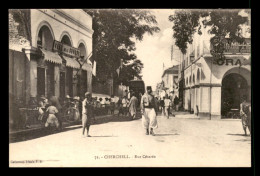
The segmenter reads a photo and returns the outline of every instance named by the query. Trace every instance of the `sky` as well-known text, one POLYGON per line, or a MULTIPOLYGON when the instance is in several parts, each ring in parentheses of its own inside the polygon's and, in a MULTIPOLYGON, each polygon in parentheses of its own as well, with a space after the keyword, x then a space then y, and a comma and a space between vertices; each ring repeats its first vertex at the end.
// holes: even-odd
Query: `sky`
POLYGON ((151 13, 155 15, 158 23, 158 27, 160 28, 160 32, 156 33, 152 35, 145 34, 142 41, 136 41, 136 49, 135 53, 138 59, 140 59, 144 65, 142 72, 144 82, 146 86, 151 86, 155 91, 157 83, 161 82, 161 77, 163 73, 163 62, 166 69, 174 65, 178 65, 177 61, 171 61, 171 46, 174 42, 172 37, 173 33, 172 27, 173 23, 168 20, 168 16, 174 13, 174 10, 170 9, 151 9, 151 13))

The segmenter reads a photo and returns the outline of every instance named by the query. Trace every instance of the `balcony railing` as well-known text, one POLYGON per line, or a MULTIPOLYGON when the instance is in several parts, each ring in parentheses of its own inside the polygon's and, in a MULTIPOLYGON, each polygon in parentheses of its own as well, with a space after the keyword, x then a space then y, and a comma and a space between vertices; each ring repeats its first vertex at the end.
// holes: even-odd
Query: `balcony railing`
MULTIPOLYGON (((251 53, 251 38, 246 38, 244 42, 243 43, 233 42, 232 43, 228 42, 228 38, 227 41, 227 43, 226 41, 224 48, 225 46, 224 54, 238 54, 247 53, 251 53)), ((210 45, 210 48, 212 48, 212 45, 210 45)))

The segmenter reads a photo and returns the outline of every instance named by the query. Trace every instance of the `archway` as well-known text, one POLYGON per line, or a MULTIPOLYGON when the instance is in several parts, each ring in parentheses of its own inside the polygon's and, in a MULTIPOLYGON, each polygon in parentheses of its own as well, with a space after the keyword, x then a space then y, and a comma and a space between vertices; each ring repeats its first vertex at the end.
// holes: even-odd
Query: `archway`
MULTIPOLYGON (((87 71, 85 70, 81 70, 81 74, 79 75, 81 75, 77 85, 77 90, 79 94, 79 96, 84 96, 84 94, 87 90, 87 71)), ((79 51, 80 49, 81 62, 84 62, 85 58, 86 60, 87 55, 87 51, 84 43, 80 43, 78 46, 79 51)))
POLYGON ((65 44, 69 46, 72 46, 72 43, 70 39, 67 35, 63 35, 62 40, 61 38, 61 43, 65 44))
POLYGON ((224 76, 222 80, 221 97, 221 115, 223 116, 227 116, 227 114, 231 109, 235 109, 239 110, 239 107, 241 100, 242 97, 247 97, 248 100, 249 98, 249 88, 248 83, 245 77, 240 74, 236 73, 229 73, 224 76))
POLYGON ((40 29, 38 33, 37 44, 38 47, 43 48, 47 50, 51 51, 53 46, 54 36, 53 36, 51 31, 48 26, 44 25, 40 28, 40 29))

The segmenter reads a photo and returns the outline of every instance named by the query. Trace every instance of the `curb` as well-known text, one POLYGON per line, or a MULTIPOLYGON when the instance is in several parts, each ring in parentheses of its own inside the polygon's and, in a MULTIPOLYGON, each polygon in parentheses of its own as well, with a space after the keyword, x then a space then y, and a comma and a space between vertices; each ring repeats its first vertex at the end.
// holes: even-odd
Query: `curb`
MULTIPOLYGON (((18 131, 10 132, 9 130, 9 135, 20 135, 24 133, 25 134, 27 133, 39 131, 44 129, 46 127, 37 127, 39 128, 34 128, 26 129, 18 131)), ((81 124, 81 120, 77 122, 63 122, 63 128, 66 127, 75 125, 79 125, 81 124)), ((95 117, 96 119, 100 119, 108 117, 110 117, 113 115, 106 115, 102 116, 97 116, 95 117)))

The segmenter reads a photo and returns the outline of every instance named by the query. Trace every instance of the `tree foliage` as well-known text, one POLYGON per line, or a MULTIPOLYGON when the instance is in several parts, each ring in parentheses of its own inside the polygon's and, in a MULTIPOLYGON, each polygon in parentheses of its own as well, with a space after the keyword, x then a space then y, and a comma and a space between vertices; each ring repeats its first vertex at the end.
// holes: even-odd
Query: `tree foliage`
MULTIPOLYGON (((31 29, 30 10, 22 9, 10 9, 9 12, 9 14, 11 14, 14 21, 18 24, 16 29, 18 33, 19 34, 15 34, 15 36, 11 36, 15 33, 10 32, 9 35, 11 37, 15 37, 20 39, 21 40, 27 40, 30 44, 31 42, 31 29)), ((10 19, 10 16, 9 17, 10 19)))
POLYGON ((227 41, 226 38, 228 35, 228 42, 232 42, 236 41, 239 42, 243 42, 243 37, 241 34, 241 25, 247 21, 247 17, 243 17, 239 15, 239 10, 179 10, 181 11, 176 11, 174 15, 169 15, 169 20, 173 22, 174 24, 172 28, 174 32, 173 36, 176 40, 176 44, 184 55, 186 52, 187 44, 192 42, 193 35, 197 30, 200 35, 202 34, 200 30, 202 26, 205 27, 210 27, 208 32, 213 35, 210 41, 212 46, 211 53, 214 57, 219 58, 224 58, 223 51, 224 53, 224 45, 227 41), (202 19, 202 24, 201 26, 200 19, 202 19))
POLYGON ((143 63, 139 60, 137 59, 133 61, 133 63, 127 65, 123 65, 120 71, 120 75, 118 79, 118 83, 123 83, 124 85, 128 85, 128 80, 131 80, 135 78, 133 77, 138 77, 136 78, 141 79, 142 77, 142 75, 140 75, 143 67, 143 63))
POLYGON ((93 10, 84 10, 93 17, 93 24, 92 24, 94 32, 93 37, 93 57, 97 63, 97 76, 101 79, 105 80, 111 76, 116 74, 116 70, 120 65, 122 58, 123 64, 128 64, 134 61, 135 67, 123 66, 121 73, 123 73, 121 77, 125 76, 125 79, 129 79, 132 77, 128 74, 136 75, 141 74, 139 68, 142 68, 142 64, 140 60, 135 60, 138 58, 134 53, 135 49, 135 42, 130 39, 135 38, 141 41, 145 33, 152 34, 161 30, 156 26, 157 22, 155 16, 150 14, 150 12, 145 10, 115 10, 111 9, 107 10, 91 9, 93 10), (126 74, 123 72, 130 72, 126 74))

